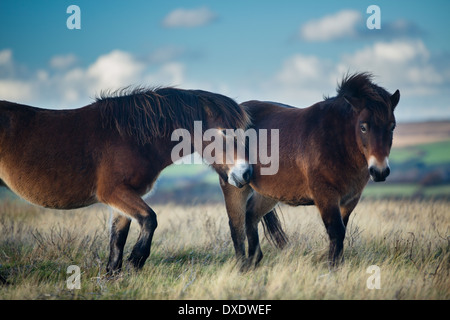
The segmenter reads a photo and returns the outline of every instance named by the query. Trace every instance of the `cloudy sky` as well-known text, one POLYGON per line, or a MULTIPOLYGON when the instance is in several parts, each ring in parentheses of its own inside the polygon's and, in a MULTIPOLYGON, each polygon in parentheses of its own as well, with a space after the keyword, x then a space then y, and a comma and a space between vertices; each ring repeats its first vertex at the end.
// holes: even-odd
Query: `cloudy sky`
POLYGON ((265 1, 261 0, 229 1, 156 1, 132 0, 128 1, 46 0, 39 1, 1 0, 0 5, 0 99, 54 109, 80 107, 89 103, 103 90, 112 90, 131 85, 173 85, 182 88, 196 88, 222 93, 242 102, 252 99, 277 101, 301 107, 320 101, 324 95, 334 95, 336 84, 346 72, 369 71, 375 73, 377 82, 391 92, 400 89, 402 96, 397 112, 398 121, 413 121, 450 118, 450 1, 362 1, 265 1), (377 4, 381 12, 381 29, 369 29, 366 22, 371 15, 366 9, 373 4, 377 4), (66 10, 72 3, 80 7, 80 29, 68 29, 67 21, 72 15, 66 10))

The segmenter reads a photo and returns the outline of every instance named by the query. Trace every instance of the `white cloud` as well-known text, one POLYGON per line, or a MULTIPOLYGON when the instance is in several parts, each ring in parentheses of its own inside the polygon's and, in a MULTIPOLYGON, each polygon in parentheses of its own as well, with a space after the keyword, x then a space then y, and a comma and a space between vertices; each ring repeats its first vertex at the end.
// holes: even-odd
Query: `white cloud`
POLYGON ((5 49, 0 51, 0 77, 11 76, 15 73, 14 67, 14 63, 12 55, 12 50, 10 49, 5 49))
POLYGON ((308 21, 300 27, 297 37, 302 40, 310 42, 322 42, 346 39, 360 40, 375 39, 383 40, 403 38, 416 38, 424 33, 414 22, 402 19, 391 21, 387 21, 383 20, 381 24, 381 29, 374 31, 367 28, 364 20, 365 16, 359 11, 347 9, 313 20, 308 21))
POLYGON ((206 7, 201 7, 194 9, 187 9, 179 8, 172 11, 166 16, 162 22, 162 26, 169 28, 175 28, 180 27, 189 28, 201 26, 206 25, 212 22, 217 18, 216 14, 206 7))
POLYGON ((77 57, 73 54, 69 54, 65 55, 59 55, 52 57, 50 61, 50 65, 52 68, 61 69, 65 69, 74 65, 77 60, 77 57))
POLYGON ((310 105, 320 99, 324 93, 327 93, 334 88, 336 82, 335 78, 336 74, 333 70, 333 62, 313 56, 297 54, 290 57, 284 61, 279 71, 275 74, 274 79, 268 86, 275 89, 275 95, 272 99, 278 98, 280 102, 302 106, 310 105))
POLYGON ((326 41, 355 36, 357 33, 357 24, 361 22, 362 16, 360 12, 353 10, 342 10, 334 14, 328 15, 322 18, 306 22, 300 29, 300 38, 307 41, 326 41))
POLYGON ((16 68, 15 64, 13 60, 13 53, 11 49, 5 49, 0 51, 0 100, 18 100, 22 98, 28 99, 32 97, 34 94, 33 86, 29 83, 20 79, 15 79, 16 68))
POLYGON ((12 50, 10 49, 5 49, 1 51, 0 52, 0 65, 6 65, 11 63, 12 61, 12 50))
POLYGON ((278 71, 264 81, 258 83, 250 82, 244 85, 245 89, 231 87, 230 92, 242 101, 254 99, 261 100, 276 101, 300 107, 306 107, 322 100, 323 95, 328 96, 334 96, 336 87, 346 73, 369 71, 375 75, 374 81, 392 93, 398 88, 401 93, 401 106, 397 111, 397 115, 400 120, 415 120, 436 118, 437 113, 430 110, 440 110, 440 117, 450 117, 450 102, 447 92, 450 85, 450 62, 445 66, 436 62, 424 43, 419 40, 399 40, 387 42, 377 42, 360 49, 343 55, 334 61, 312 55, 295 54, 285 59, 280 65, 278 71))
POLYGON ((315 56, 305 56, 300 54, 296 54, 285 61, 283 64, 282 70, 278 73, 277 77, 281 82, 288 83, 296 82, 305 83, 309 82, 313 79, 316 79, 323 74, 321 74, 321 60, 315 56))
POLYGON ((114 89, 134 84, 141 78, 141 75, 145 68, 144 64, 138 61, 129 53, 118 50, 115 50, 107 54, 100 56, 86 71, 86 76, 93 86, 93 89, 97 91, 101 90, 114 89))
POLYGON ((184 54, 186 53, 186 49, 183 48, 178 46, 174 46, 168 45, 170 46, 164 46, 156 49, 148 55, 147 59, 149 63, 155 64, 159 64, 167 62, 172 61, 180 57, 184 54))
POLYGON ((399 40, 390 42, 379 42, 359 50, 351 54, 344 55, 338 65, 338 71, 343 72, 347 70, 365 70, 370 71, 377 75, 382 82, 388 87, 403 87, 403 93, 415 96, 431 94, 437 90, 436 86, 450 81, 432 62, 429 51, 421 40, 399 40))
POLYGON ((8 80, 0 79, 0 100, 21 101, 28 101, 35 95, 35 91, 33 89, 33 85, 27 81, 15 80, 8 80))
POLYGON ((421 97, 440 95, 444 96, 442 88, 450 83, 450 75, 449 70, 439 70, 432 60, 430 53, 423 42, 419 40, 398 40, 389 42, 378 42, 354 52, 343 55, 336 62, 310 55, 296 54, 286 59, 272 79, 264 85, 268 92, 280 101, 300 106, 305 106, 321 100, 322 95, 334 95, 337 84, 347 72, 358 72, 367 71, 372 73, 376 76, 375 81, 390 91, 400 89, 402 96, 421 97))
POLYGON ((386 42, 378 42, 371 46, 368 46, 358 51, 354 54, 348 55, 347 62, 350 62, 361 65, 366 64, 380 63, 395 64, 399 63, 403 64, 412 61, 426 61, 429 59, 430 55, 423 42, 419 40, 414 41, 396 40, 398 41, 386 42))
POLYGON ((164 64, 154 73, 149 74, 145 76, 144 81, 146 83, 160 85, 174 86, 183 85, 185 78, 185 67, 182 63, 176 62, 169 62, 164 64))
POLYGON ((100 56, 91 64, 84 68, 71 64, 76 64, 76 60, 55 58, 50 59, 49 69, 40 69, 33 72, 28 71, 21 79, 14 76, 16 67, 13 62, 13 52, 2 50, 0 54, 0 71, 7 65, 13 68, 12 72, 6 73, 0 73, 0 99, 50 108, 71 108, 80 107, 91 102, 93 98, 103 91, 114 90, 133 85, 155 86, 160 85, 183 85, 185 78, 185 68, 183 64, 178 62, 166 62, 156 65, 145 63, 127 51, 115 50, 100 56))
POLYGON ((449 117, 449 101, 447 92, 450 85, 450 61, 446 57, 438 59, 432 55, 422 40, 404 40, 380 41, 342 55, 335 60, 319 57, 315 55, 294 54, 281 61, 276 71, 264 77, 238 74, 232 83, 222 79, 215 81, 189 74, 185 64, 176 60, 179 55, 175 49, 171 59, 165 59, 163 53, 167 49, 156 50, 154 56, 141 59, 128 52, 115 50, 100 56, 88 66, 80 67, 76 61, 64 68, 53 68, 50 63, 47 68, 31 71, 25 66, 21 66, 14 62, 14 53, 9 49, 0 51, 0 100, 7 100, 44 107, 55 108, 80 107, 91 102, 94 97, 104 90, 113 90, 132 85, 156 86, 161 85, 172 85, 184 88, 197 88, 225 94, 241 102, 253 99, 276 101, 302 107, 308 106, 322 100, 323 95, 335 95, 336 85, 347 72, 369 71, 376 75, 375 81, 390 91, 400 90, 402 97, 401 104, 406 106, 399 109, 398 115, 408 120, 434 116, 430 110, 441 110, 445 116, 449 117), (4 73, 6 65, 10 71, 4 73))

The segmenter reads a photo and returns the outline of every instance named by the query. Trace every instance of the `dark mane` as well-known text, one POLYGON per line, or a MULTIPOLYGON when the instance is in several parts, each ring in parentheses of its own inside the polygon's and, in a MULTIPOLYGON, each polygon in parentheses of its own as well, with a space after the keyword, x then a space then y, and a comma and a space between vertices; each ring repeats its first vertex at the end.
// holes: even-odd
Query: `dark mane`
POLYGON ((347 74, 337 88, 337 98, 342 97, 348 97, 365 100, 365 107, 369 109, 375 117, 377 119, 386 120, 393 111, 391 106, 390 99, 391 94, 383 88, 373 83, 373 74, 366 72, 361 73, 347 74))
POLYGON ((244 109, 231 99, 222 95, 200 90, 186 90, 167 87, 153 89, 140 87, 123 89, 110 93, 102 93, 95 103, 100 108, 103 127, 115 127, 121 135, 133 136, 142 144, 150 142, 155 138, 170 137, 173 131, 178 128, 184 128, 192 132, 194 125, 194 121, 206 121, 208 115, 219 120, 223 123, 224 128, 247 128, 250 122, 247 114, 244 109))

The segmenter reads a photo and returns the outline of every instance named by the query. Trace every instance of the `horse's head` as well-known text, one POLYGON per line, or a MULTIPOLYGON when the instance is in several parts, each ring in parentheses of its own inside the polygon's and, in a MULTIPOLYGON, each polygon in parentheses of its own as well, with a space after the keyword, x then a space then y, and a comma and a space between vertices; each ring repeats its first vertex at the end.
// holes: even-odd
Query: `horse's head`
POLYGON ((400 98, 399 89, 392 95, 382 88, 370 82, 370 76, 366 74, 360 75, 365 81, 359 79, 355 79, 359 76, 350 77, 350 81, 359 80, 360 85, 364 84, 364 87, 357 88, 355 84, 351 92, 354 95, 344 95, 344 99, 352 106, 356 121, 354 121, 357 144, 360 151, 364 156, 367 162, 369 173, 372 180, 376 182, 385 181, 386 177, 390 174, 390 169, 388 159, 392 145, 393 133, 396 123, 394 114, 394 110, 398 103, 400 98))
POLYGON ((253 167, 246 158, 246 151, 245 140, 242 129, 232 130, 234 129, 212 129, 205 130, 203 148, 203 159, 212 166, 215 170, 222 178, 224 180, 235 187, 240 188, 249 183, 253 173, 253 167))
POLYGON ((203 151, 202 155, 204 160, 211 165, 222 178, 233 186, 240 188, 249 183, 253 173, 253 168, 245 158, 246 155, 244 130, 250 126, 250 119, 245 109, 230 98, 219 94, 214 94, 199 90, 194 91, 205 100, 203 120, 205 120, 203 124, 204 133, 203 138, 203 151))
POLYGON ((234 153, 227 153, 225 157, 227 158, 227 167, 228 182, 236 187, 240 188, 249 183, 252 177, 253 173, 253 166, 251 165, 246 157, 247 146, 246 143, 245 134, 243 129, 238 129, 236 130, 226 130, 224 136, 227 143, 227 150, 229 149, 234 150, 234 153))

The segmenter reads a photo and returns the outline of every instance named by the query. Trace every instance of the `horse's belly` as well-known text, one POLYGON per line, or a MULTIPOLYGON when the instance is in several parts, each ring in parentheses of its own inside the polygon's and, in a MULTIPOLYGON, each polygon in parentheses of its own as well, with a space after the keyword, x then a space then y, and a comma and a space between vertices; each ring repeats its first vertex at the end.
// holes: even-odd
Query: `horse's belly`
POLYGON ((313 200, 308 198, 291 198, 293 199, 289 199, 279 200, 282 202, 291 206, 304 206, 313 205, 315 204, 313 200))
POLYGON ((33 204, 48 208, 59 209, 73 209, 87 206, 97 202, 93 188, 89 187, 90 184, 88 180, 80 187, 76 188, 68 181, 63 187, 60 182, 58 183, 52 183, 48 181, 34 180, 27 178, 11 179, 7 176, 2 178, 4 184, 13 192, 25 200, 33 204))
POLYGON ((261 175, 254 178, 251 183, 252 188, 260 194, 278 201, 292 206, 307 205, 313 205, 314 201, 310 195, 306 186, 301 179, 292 179, 293 175, 282 175, 279 173, 278 175, 268 176, 263 176, 261 175))

